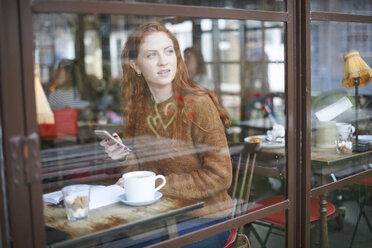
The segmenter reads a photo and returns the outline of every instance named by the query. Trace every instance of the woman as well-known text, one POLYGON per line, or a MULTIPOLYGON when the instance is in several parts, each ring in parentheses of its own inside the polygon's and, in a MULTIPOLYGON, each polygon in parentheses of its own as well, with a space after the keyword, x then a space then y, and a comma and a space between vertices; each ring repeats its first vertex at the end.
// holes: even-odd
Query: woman
POLYGON ((214 84, 207 74, 207 70, 205 62, 201 51, 199 47, 200 46, 194 46, 192 47, 186 48, 184 51, 184 56, 185 62, 189 76, 190 78, 202 86, 210 90, 214 90, 214 84))
POLYGON ((49 88, 49 92, 48 99, 50 105, 53 110, 56 110, 66 108, 77 108, 81 109, 85 108, 89 106, 89 102, 83 100, 80 93, 83 92, 82 85, 80 78, 80 73, 78 72, 77 63, 76 61, 67 59, 62 59, 59 63, 54 75, 52 84, 49 88))
MULTIPOLYGON (((201 199, 204 203, 204 207, 191 213, 202 222, 206 220, 223 221, 231 211, 232 201, 227 192, 232 180, 231 163, 224 130, 224 125, 230 125, 230 119, 226 111, 220 106, 214 93, 208 91, 189 78, 181 54, 178 42, 171 32, 161 24, 155 23, 143 23, 130 36, 122 53, 123 73, 123 112, 125 123, 125 136, 133 141, 133 152, 126 158, 137 161, 124 169, 124 171, 147 170, 166 176, 167 183, 161 191, 166 194, 174 194, 181 197, 191 199, 201 199), (174 152, 165 155, 159 160, 143 159, 144 155, 137 151, 143 137, 152 137, 169 143, 166 145, 174 152), (200 145, 208 148, 201 152, 187 153, 183 155, 182 151, 196 151, 200 145)), ((127 148, 121 148, 106 141, 101 141, 109 156, 114 159, 124 159, 128 154, 127 148)), ((228 233, 222 235, 221 246, 228 239, 228 233)), ((121 178, 117 184, 123 185, 121 178)), ((155 146, 151 150, 161 149, 155 146)))

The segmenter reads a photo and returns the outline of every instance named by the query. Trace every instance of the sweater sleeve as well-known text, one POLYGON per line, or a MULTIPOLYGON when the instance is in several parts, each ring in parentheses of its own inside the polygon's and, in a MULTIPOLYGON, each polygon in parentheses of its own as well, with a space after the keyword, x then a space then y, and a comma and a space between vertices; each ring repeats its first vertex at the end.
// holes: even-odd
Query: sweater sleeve
POLYGON ((200 199, 212 197, 221 192, 226 190, 230 187, 232 179, 232 168, 223 125, 218 112, 212 101, 208 96, 202 97, 198 96, 196 101, 185 109, 186 115, 191 121, 191 134, 194 146, 201 145, 206 146, 208 150, 198 154, 201 166, 190 173, 178 174, 171 174, 167 176, 167 183, 164 189, 165 192, 189 198, 200 199))

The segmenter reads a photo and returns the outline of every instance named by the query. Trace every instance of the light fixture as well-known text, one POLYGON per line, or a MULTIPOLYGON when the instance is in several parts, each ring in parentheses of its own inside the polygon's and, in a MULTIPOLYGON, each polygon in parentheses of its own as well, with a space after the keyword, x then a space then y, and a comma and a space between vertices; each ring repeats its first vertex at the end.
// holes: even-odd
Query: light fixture
POLYGON ((344 54, 344 61, 345 61, 343 73, 342 86, 351 89, 355 86, 355 123, 356 135, 355 150, 358 151, 358 117, 359 99, 359 95, 358 88, 364 86, 368 85, 372 78, 372 70, 364 60, 360 56, 359 52, 356 50, 351 50, 344 54))
POLYGON ((55 123, 54 116, 41 84, 38 73, 37 67, 35 64, 34 77, 34 84, 35 94, 36 104, 37 122, 39 125, 44 124, 53 124, 55 123))

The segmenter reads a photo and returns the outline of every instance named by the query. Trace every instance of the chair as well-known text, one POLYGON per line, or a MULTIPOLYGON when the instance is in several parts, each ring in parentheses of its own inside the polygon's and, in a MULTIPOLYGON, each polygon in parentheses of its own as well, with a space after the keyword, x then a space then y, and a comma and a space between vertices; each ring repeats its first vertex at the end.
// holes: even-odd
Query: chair
POLYGON ((366 186, 367 187, 363 187, 363 193, 361 201, 360 202, 358 198, 359 207, 360 207, 359 211, 359 215, 357 220, 356 225, 353 232, 351 241, 349 247, 351 248, 353 244, 360 221, 362 217, 363 216, 372 235, 372 227, 368 218, 368 217, 365 212, 365 205, 368 198, 372 193, 371 188, 372 190, 372 177, 367 177, 369 178, 366 178, 357 182, 358 185, 362 186, 366 186), (367 188, 369 188, 369 192, 366 192, 367 188))
MULTIPOLYGON (((247 211, 252 182, 253 180, 253 175, 256 159, 256 153, 260 148, 260 143, 249 143, 233 142, 229 142, 229 149, 233 167, 233 182, 229 192, 233 200, 233 210, 230 218, 241 215, 247 211)), ((243 246, 250 246, 248 238, 243 234, 243 226, 236 228, 232 229, 228 242, 225 244, 224 248, 230 247, 236 242, 239 248, 242 243, 235 240, 238 236, 244 239, 243 246)))
POLYGON ((53 110, 54 117, 55 121, 55 124, 45 124, 39 125, 39 133, 40 137, 54 142, 59 141, 76 141, 78 136, 79 131, 78 124, 78 116, 79 108, 64 108, 59 110, 53 110))
MULTIPOLYGON (((253 226, 250 227, 249 231, 252 231, 257 240, 261 245, 262 247, 266 247, 270 234, 274 234, 281 235, 280 233, 272 232, 275 230, 283 230, 286 225, 285 210, 271 215, 264 218, 259 221, 253 223, 263 226, 265 226, 269 228, 263 240, 253 226)), ((280 202, 285 200, 287 198, 283 195, 278 195, 269 197, 256 203, 251 207, 249 208, 248 212, 252 212, 269 206, 280 202)), ((319 204, 320 198, 310 198, 310 223, 311 223, 310 227, 314 227, 316 225, 320 222, 319 204)), ((331 203, 327 201, 327 217, 331 216, 336 213, 336 207, 331 203)))

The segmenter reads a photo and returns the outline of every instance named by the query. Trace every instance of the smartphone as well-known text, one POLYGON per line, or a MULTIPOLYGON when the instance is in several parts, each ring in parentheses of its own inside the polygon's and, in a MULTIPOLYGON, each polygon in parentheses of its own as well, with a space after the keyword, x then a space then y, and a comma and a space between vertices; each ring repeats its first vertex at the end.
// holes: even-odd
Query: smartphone
MULTIPOLYGON (((118 144, 119 144, 123 147, 127 147, 117 139, 113 137, 110 133, 105 130, 94 130, 94 132, 96 135, 102 139, 106 139, 111 140, 118 144)), ((130 150, 129 147, 128 150, 130 150)))

